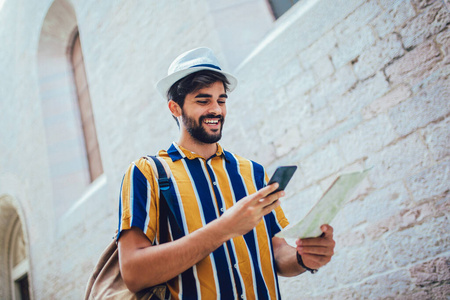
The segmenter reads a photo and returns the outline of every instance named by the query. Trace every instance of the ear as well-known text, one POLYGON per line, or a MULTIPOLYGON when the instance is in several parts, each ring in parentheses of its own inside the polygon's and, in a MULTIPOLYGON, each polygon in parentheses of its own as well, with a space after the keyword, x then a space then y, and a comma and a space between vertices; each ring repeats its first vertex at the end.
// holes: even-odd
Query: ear
POLYGON ((178 117, 181 116, 182 112, 181 107, 180 108, 179 104, 172 100, 169 100, 168 105, 169 109, 174 117, 178 117))

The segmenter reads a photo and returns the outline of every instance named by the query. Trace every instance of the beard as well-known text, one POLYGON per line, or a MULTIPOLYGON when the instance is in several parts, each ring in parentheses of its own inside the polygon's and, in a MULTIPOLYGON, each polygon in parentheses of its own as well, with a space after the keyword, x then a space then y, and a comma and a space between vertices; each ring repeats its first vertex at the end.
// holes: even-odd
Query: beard
POLYGON ((221 139, 222 133, 222 128, 224 123, 224 119, 222 115, 214 115, 210 114, 203 116, 199 118, 198 122, 193 118, 186 115, 184 111, 182 111, 182 121, 188 132, 194 139, 202 143, 209 144, 216 143, 221 139), (212 134, 208 133, 203 126, 203 120, 209 118, 219 118, 220 126, 217 132, 212 134))

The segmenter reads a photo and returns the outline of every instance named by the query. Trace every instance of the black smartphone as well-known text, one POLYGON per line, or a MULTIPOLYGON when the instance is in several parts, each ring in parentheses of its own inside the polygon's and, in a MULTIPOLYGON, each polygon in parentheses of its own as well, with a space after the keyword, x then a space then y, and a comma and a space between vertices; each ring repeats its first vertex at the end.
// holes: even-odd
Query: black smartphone
POLYGON ((268 184, 269 185, 275 182, 278 182, 279 186, 275 191, 270 194, 272 194, 285 189, 288 183, 297 169, 297 166, 279 166, 275 171, 268 184))

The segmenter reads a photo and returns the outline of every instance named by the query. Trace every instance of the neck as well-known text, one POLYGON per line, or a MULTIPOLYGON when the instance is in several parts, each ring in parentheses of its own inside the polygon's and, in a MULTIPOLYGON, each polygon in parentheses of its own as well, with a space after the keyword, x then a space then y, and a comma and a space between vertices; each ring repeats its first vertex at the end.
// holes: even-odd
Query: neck
POLYGON ((182 146, 184 148, 201 156, 206 159, 208 159, 212 156, 217 152, 217 143, 207 144, 209 143, 203 143, 193 139, 189 134, 187 134, 188 136, 182 134, 179 139, 178 141, 178 145, 182 146))

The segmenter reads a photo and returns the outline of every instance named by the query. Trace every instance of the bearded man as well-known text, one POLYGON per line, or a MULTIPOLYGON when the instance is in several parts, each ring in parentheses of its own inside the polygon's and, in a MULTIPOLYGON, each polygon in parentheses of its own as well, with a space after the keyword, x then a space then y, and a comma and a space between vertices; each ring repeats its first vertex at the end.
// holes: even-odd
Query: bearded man
POLYGON ((198 48, 181 54, 169 67, 169 75, 157 83, 158 91, 167 98, 168 108, 179 126, 179 139, 166 150, 160 151, 158 155, 170 171, 170 186, 175 208, 172 219, 168 220, 168 234, 168 242, 160 244, 159 221, 160 194, 155 172, 147 159, 142 158, 131 164, 124 177, 121 190, 118 243, 121 274, 128 288, 135 292, 160 283, 167 283, 172 299, 281 299, 277 276, 295 276, 306 271, 314 272, 330 261, 334 251, 333 228, 328 225, 321 225, 323 233, 320 237, 298 240, 295 247, 288 245, 284 239, 274 236, 288 224, 278 200, 284 196, 284 191, 271 193, 277 189, 278 183, 267 185, 268 177, 262 165, 224 150, 219 143, 227 112, 228 93, 237 86, 237 78, 222 70, 212 51, 207 48, 198 48))

